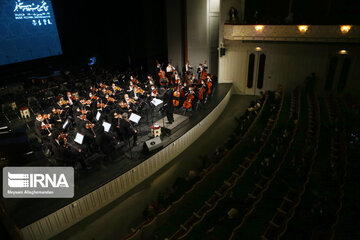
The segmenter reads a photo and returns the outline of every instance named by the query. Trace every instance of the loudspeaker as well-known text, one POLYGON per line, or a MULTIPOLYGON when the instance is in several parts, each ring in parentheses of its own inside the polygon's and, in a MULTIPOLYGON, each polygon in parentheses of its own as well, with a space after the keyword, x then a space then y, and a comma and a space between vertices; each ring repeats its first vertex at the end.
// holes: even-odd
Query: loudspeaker
POLYGON ((152 151, 163 146, 162 142, 160 138, 161 137, 155 137, 157 138, 153 138, 149 140, 144 143, 144 147, 146 147, 148 151, 152 151))
POLYGON ((220 50, 220 57, 225 56, 226 49, 223 47, 221 47, 220 50))

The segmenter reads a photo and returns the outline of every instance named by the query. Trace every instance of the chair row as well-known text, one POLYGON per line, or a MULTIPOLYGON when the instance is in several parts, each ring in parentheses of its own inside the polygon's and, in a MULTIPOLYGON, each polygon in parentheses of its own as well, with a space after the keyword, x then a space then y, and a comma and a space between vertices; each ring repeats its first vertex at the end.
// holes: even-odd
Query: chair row
POLYGON ((305 149, 302 154, 304 161, 303 175, 305 179, 302 183, 298 184, 293 184, 296 186, 290 186, 286 194, 283 198, 282 202, 276 212, 268 223, 268 225, 263 235, 261 235, 261 239, 265 240, 274 239, 278 239, 285 233, 287 229, 287 225, 294 215, 296 207, 299 205, 302 196, 305 191, 306 184, 309 182, 313 164, 314 164, 319 140, 320 132, 320 117, 319 104, 316 96, 312 95, 308 95, 308 111, 309 109, 308 127, 306 141, 309 144, 313 143, 310 148, 305 149))
MULTIPOLYGON (((240 222, 233 230, 229 239, 234 239, 238 235, 238 231, 243 227, 243 225, 247 219, 252 213, 256 207, 257 203, 261 201, 263 194, 269 187, 271 183, 277 175, 282 165, 285 161, 288 155, 290 149, 292 145, 297 129, 297 122, 296 122, 290 133, 290 140, 283 152, 283 154, 280 158, 273 171, 269 176, 262 176, 258 183, 256 183, 253 190, 244 201, 246 210, 245 213, 240 222)), ((288 121, 293 121, 293 118, 299 115, 300 111, 300 93, 298 89, 291 93, 291 98, 290 113, 288 121)))
POLYGON ((218 190, 215 190, 213 195, 206 201, 204 203, 201 208, 186 220, 184 224, 180 225, 179 229, 168 239, 183 239, 187 237, 187 236, 196 225, 201 223, 204 219, 206 215, 216 208, 219 202, 227 196, 231 189, 233 189, 251 166, 254 161, 255 161, 265 145, 271 134, 273 129, 277 122, 280 111, 282 109, 283 99, 282 97, 277 115, 277 118, 273 121, 268 121, 264 130, 263 131, 261 136, 264 140, 262 145, 257 153, 250 152, 242 163, 238 165, 238 168, 232 172, 232 174, 224 183, 218 190))
MULTIPOLYGON (((131 233, 124 237, 123 240, 136 239, 147 239, 149 232, 153 233, 155 229, 163 225, 158 223, 166 222, 170 215, 175 214, 182 206, 188 197, 201 188, 202 182, 204 182, 212 172, 216 171, 217 168, 224 163, 227 158, 232 151, 234 149, 241 145, 244 139, 248 137, 249 132, 251 132, 262 113, 263 109, 268 104, 269 98, 267 94, 259 112, 245 133, 238 141, 238 142, 230 151, 226 152, 219 162, 215 164, 213 163, 208 167, 203 170, 207 173, 178 199, 171 204, 165 209, 157 214, 153 219, 149 221, 145 221, 135 228, 131 228, 131 233)), ((240 176, 241 172, 239 171, 235 171, 233 177, 230 177, 226 182, 232 184, 234 180, 240 176)), ((208 201, 208 206, 212 207, 216 201, 216 197, 214 197, 208 201)), ((207 210, 205 208, 199 210, 200 213, 207 210)), ((219 193, 225 191, 225 188, 221 188, 219 193)), ((222 196, 217 194, 216 196, 222 196)))
POLYGON ((344 195, 344 191, 345 181, 347 173, 347 156, 346 137, 346 133, 343 124, 345 119, 343 119, 338 101, 332 96, 329 96, 327 103, 329 115, 336 116, 338 118, 330 118, 331 125, 339 129, 332 135, 331 144, 331 150, 330 159, 332 166, 335 171, 340 172, 340 177, 338 181, 338 187, 333 190, 337 190, 337 206, 335 212, 335 217, 331 223, 330 230, 330 238, 334 240, 335 231, 334 229, 339 219, 339 217, 342 207, 342 200, 344 195))

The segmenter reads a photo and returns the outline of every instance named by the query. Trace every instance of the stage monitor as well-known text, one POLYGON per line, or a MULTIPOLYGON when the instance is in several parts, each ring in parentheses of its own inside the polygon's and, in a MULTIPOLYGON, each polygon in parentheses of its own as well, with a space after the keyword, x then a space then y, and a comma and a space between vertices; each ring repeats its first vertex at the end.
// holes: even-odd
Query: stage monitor
POLYGON ((51 0, 0 0, 0 65, 4 65, 52 56, 63 54, 62 51, 53 11, 51 0))

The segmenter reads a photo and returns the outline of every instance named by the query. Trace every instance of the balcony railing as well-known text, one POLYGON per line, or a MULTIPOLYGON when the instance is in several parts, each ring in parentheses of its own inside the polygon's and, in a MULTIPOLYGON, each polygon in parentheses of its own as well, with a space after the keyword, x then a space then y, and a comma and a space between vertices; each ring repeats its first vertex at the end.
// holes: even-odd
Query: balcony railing
POLYGON ((360 25, 347 26, 333 25, 304 25, 300 26, 296 25, 230 25, 224 24, 224 39, 231 40, 256 41, 278 41, 293 42, 291 41, 300 42, 340 42, 355 43, 360 42, 360 25))

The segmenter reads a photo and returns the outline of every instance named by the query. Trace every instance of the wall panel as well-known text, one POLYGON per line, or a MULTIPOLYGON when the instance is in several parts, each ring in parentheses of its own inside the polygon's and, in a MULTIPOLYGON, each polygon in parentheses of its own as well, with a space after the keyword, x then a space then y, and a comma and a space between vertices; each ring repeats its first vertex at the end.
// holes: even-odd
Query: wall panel
MULTIPOLYGON (((313 44, 291 43, 259 43, 236 41, 225 41, 226 55, 219 59, 219 82, 224 83, 233 83, 233 89, 235 93, 242 94, 251 94, 246 85, 247 80, 248 56, 249 52, 255 52, 255 48, 258 46, 262 48, 262 52, 266 53, 266 60, 264 78, 264 84, 263 89, 276 89, 279 84, 283 85, 285 90, 290 90, 303 83, 307 76, 314 72, 318 80, 316 86, 317 90, 324 90, 325 82, 327 76, 330 57, 337 54, 339 50, 344 48, 344 46, 333 44, 313 44)), ((347 46, 351 55, 353 63, 349 72, 349 77, 346 89, 351 89, 350 86, 356 86, 355 79, 360 66, 358 57, 359 48, 354 46, 347 46)))

